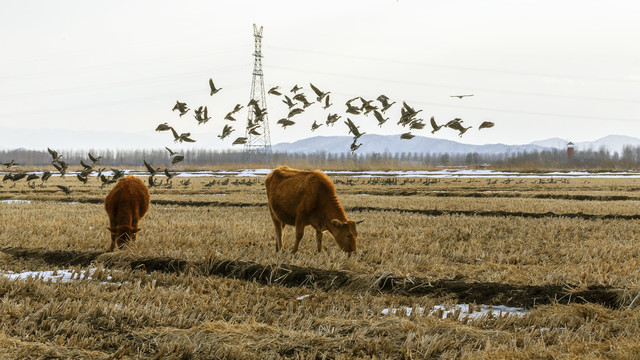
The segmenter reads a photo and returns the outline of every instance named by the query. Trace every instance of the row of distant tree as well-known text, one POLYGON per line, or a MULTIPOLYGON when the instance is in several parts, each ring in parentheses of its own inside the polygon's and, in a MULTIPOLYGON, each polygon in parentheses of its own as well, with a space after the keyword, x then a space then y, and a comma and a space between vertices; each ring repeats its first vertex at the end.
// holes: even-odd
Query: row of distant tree
MULTIPOLYGON (((245 164, 241 150, 208 150, 204 149, 186 150, 180 153, 185 156, 184 161, 173 166, 180 169, 232 166, 242 167, 257 166, 271 167, 283 164, 314 168, 342 168, 347 169, 370 168, 390 169, 399 168, 414 168, 444 166, 487 166, 496 168, 529 170, 544 169, 612 169, 617 170, 640 169, 640 147, 626 146, 621 153, 609 151, 603 148, 598 150, 575 151, 573 159, 569 161, 566 150, 558 150, 492 154, 480 154, 476 153, 460 154, 401 153, 334 153, 318 152, 310 154, 298 153, 273 153, 272 164, 260 163, 245 164)), ((144 150, 109 150, 89 149, 87 150, 58 150, 63 155, 62 160, 66 161, 70 166, 79 165, 81 160, 87 162, 89 151, 95 156, 101 156, 99 166, 124 168, 129 167, 141 167, 144 159, 151 164, 171 168, 171 158, 166 149, 144 150)), ((0 150, 0 162, 6 163, 12 160, 21 165, 31 167, 45 167, 51 164, 51 155, 46 151, 42 151, 18 149, 19 150, 0 150)))

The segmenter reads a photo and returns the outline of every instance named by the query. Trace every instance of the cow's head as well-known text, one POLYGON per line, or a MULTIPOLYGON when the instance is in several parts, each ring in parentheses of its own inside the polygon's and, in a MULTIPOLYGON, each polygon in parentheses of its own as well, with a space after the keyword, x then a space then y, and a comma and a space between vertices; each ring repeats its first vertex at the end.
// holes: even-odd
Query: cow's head
POLYGON ((358 221, 351 220, 341 221, 336 219, 332 219, 331 224, 335 230, 331 232, 337 243, 340 248, 350 254, 357 251, 357 235, 356 224, 360 223, 364 220, 358 221))
POLYGON ((111 235, 112 243, 111 250, 116 246, 120 249, 126 244, 130 241, 135 241, 137 232, 141 229, 137 228, 134 228, 128 225, 120 225, 114 228, 109 228, 111 235))

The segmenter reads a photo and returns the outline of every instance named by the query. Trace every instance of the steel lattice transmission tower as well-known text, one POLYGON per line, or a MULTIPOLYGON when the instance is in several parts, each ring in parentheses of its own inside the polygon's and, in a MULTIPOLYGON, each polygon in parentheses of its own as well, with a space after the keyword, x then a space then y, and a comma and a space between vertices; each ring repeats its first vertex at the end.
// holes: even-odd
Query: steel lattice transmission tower
POLYGON ((249 106, 247 124, 245 135, 247 140, 244 145, 243 156, 244 162, 263 162, 270 165, 272 158, 272 152, 267 111, 262 64, 262 58, 261 47, 263 26, 258 30, 257 25, 253 23, 255 44, 253 74, 250 98, 251 102, 255 102, 255 106, 249 106))

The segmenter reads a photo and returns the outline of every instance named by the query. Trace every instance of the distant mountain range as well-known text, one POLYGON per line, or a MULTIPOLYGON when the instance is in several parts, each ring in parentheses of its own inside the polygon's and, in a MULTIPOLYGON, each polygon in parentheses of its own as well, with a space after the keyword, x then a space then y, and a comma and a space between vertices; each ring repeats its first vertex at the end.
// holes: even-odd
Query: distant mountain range
MULTIPOLYGON (((48 147, 60 150, 68 149, 157 149, 166 146, 179 149, 183 147, 192 148, 223 149, 224 145, 217 139, 215 134, 200 134, 197 143, 184 145, 172 143, 170 134, 151 131, 136 133, 54 129, 15 129, 0 127, 0 149, 15 149, 19 148, 44 150, 48 147)), ((357 141, 362 144, 357 153, 399 153, 406 152, 463 154, 475 152, 481 154, 541 151, 552 149, 566 149, 568 141, 560 138, 551 138, 522 145, 491 144, 479 145, 466 144, 454 141, 422 136, 417 136, 410 140, 402 140, 399 135, 387 135, 365 134, 357 141)), ((351 136, 316 136, 289 143, 280 143, 273 145, 273 152, 310 153, 321 151, 329 153, 347 153, 353 140, 351 136)), ((621 152, 624 145, 640 146, 640 138, 618 135, 610 135, 594 141, 574 143, 576 150, 599 150, 602 146, 611 152, 621 152)), ((235 146, 230 149, 241 151, 242 146, 235 146)))
MULTIPOLYGON (((569 141, 559 138, 552 138, 521 145, 492 144, 478 145, 466 144, 454 141, 421 136, 417 136, 410 140, 402 140, 399 135, 371 135, 362 135, 358 142, 362 144, 357 153, 399 153, 404 152, 461 154, 474 153, 484 154, 540 151, 554 149, 566 149, 569 141)), ((273 152, 305 153, 314 153, 320 151, 328 153, 340 153, 347 152, 353 140, 351 136, 317 136, 289 143, 280 143, 273 146, 273 152)), ((611 152, 621 152, 624 145, 640 146, 640 138, 617 135, 610 135, 594 141, 574 143, 574 147, 577 151, 582 150, 599 150, 602 146, 611 152)))

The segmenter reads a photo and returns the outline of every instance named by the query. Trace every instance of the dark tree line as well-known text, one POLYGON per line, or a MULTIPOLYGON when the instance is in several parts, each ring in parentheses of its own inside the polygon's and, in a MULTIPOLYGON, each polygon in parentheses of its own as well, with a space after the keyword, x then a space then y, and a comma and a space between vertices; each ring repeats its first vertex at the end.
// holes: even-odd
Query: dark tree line
MULTIPOLYGON (((370 168, 390 169, 397 168, 421 168, 443 166, 485 166, 496 168, 519 170, 545 170, 549 169, 568 170, 572 169, 599 170, 606 169, 617 170, 640 169, 640 147, 625 146, 621 153, 609 151, 603 148, 597 150, 575 151, 573 159, 569 161, 566 150, 558 150, 489 154, 469 153, 465 154, 419 153, 418 152, 353 154, 349 152, 341 153, 318 152, 309 154, 301 153, 273 153, 273 163, 245 163, 242 152, 237 150, 218 150, 196 149, 183 151, 184 159, 179 165, 185 168, 205 168, 209 166, 260 166, 271 167, 282 164, 286 164, 316 168, 342 168, 347 169, 370 168)), ((170 166, 171 157, 165 149, 113 150, 95 149, 81 150, 72 149, 58 151, 63 155, 62 159, 71 165, 79 165, 81 160, 87 162, 89 151, 95 156, 101 156, 100 165, 106 167, 135 167, 142 166, 143 160, 159 166, 170 166)), ((46 151, 16 149, 18 150, 0 150, 0 162, 8 162, 12 160, 22 165, 36 167, 50 165, 51 155, 46 151)))

